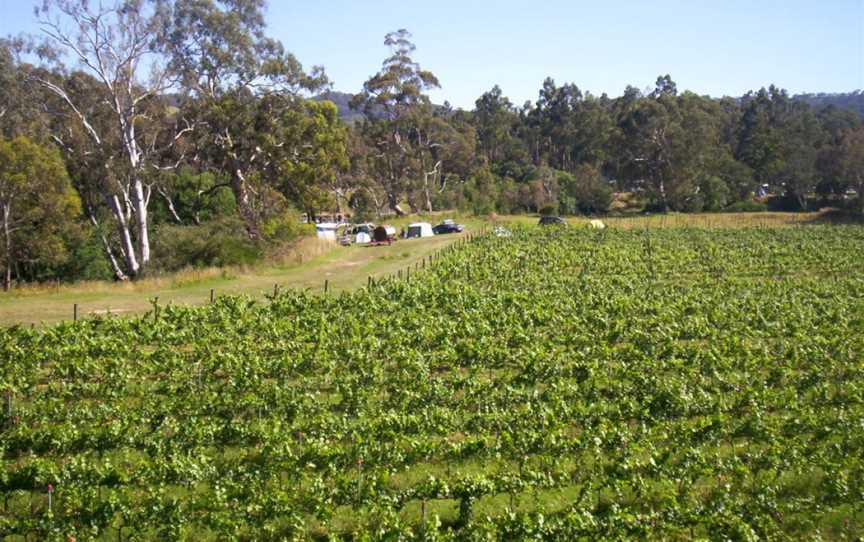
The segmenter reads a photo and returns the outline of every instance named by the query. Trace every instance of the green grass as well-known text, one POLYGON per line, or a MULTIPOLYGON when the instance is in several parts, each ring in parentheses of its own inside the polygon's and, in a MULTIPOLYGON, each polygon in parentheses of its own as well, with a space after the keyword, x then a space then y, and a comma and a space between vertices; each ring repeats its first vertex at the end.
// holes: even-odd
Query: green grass
MULTIPOLYGON (((367 246, 334 247, 325 253, 301 264, 292 264, 257 268, 246 271, 231 271, 180 284, 174 281, 156 280, 153 285, 100 284, 86 287, 62 286, 54 291, 27 292, 0 297, 0 325, 31 324, 42 325, 71 320, 73 316, 73 305, 78 304, 79 317, 115 315, 119 316, 139 314, 152 309, 151 300, 158 297, 160 305, 168 304, 194 306, 208 303, 211 289, 218 295, 247 295, 260 299, 272 292, 276 283, 282 288, 305 289, 323 291, 325 279, 331 292, 366 286, 369 276, 378 277, 398 272, 462 238, 463 235, 448 235, 426 239, 401 240, 390 246, 371 247, 367 246)), ((473 232, 481 223, 475 220, 468 229, 473 232)))

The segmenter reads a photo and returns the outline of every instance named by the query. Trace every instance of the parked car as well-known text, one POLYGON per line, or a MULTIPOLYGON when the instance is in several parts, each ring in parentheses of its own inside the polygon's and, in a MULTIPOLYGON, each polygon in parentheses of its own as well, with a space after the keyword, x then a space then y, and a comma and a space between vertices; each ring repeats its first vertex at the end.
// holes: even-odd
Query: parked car
POLYGON ((542 226, 553 225, 562 225, 566 226, 567 222, 562 218, 558 216, 553 216, 542 216, 538 224, 542 226))
POLYGON ((460 224, 455 223, 452 219, 446 219, 439 224, 433 227, 433 232, 437 235, 453 233, 460 233, 464 230, 464 226, 460 224))

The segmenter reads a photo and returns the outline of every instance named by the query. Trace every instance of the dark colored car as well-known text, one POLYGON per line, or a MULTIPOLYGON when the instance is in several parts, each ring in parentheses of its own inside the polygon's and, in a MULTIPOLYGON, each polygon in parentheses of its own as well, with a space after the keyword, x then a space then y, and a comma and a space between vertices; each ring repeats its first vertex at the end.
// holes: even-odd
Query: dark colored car
POLYGON ((543 226, 548 225, 567 225, 567 222, 562 218, 558 216, 542 216, 539 221, 539 225, 543 226))
POLYGON ((460 224, 457 224, 451 221, 446 221, 433 227, 433 233, 436 235, 454 233, 459 233, 464 231, 464 226, 460 224))

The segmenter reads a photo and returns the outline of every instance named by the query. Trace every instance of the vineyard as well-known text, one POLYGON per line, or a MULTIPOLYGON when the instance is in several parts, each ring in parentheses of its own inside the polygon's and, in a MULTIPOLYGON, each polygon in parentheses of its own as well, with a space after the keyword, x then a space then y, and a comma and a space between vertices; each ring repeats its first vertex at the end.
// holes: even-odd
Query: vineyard
POLYGON ((139 319, 90 319, 40 330, 21 327, 0 330, 0 429, 0 540, 278 540, 293 539, 416 540, 561 539, 855 540, 864 529, 864 227, 797 226, 790 229, 516 229, 509 238, 486 234, 453 246, 394 277, 383 278, 358 291, 335 294, 284 291, 263 302, 226 296, 203 308, 159 307, 139 319))

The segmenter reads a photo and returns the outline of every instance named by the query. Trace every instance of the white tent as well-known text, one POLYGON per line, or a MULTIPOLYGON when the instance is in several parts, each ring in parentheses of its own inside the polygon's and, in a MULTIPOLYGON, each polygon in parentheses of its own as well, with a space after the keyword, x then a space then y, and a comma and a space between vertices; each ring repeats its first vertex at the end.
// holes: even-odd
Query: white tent
POLYGON ((420 222, 408 225, 407 238, 422 237, 433 237, 434 235, 431 224, 424 222, 420 222))
POLYGON ((336 231, 339 225, 335 223, 320 223, 316 225, 317 238, 322 239, 336 241, 336 231))
POLYGON ((355 239, 355 243, 358 244, 367 244, 371 242, 371 236, 366 232, 361 232, 356 235, 355 239))

